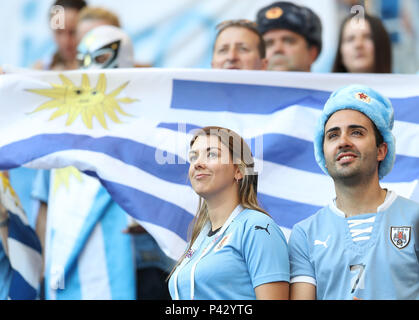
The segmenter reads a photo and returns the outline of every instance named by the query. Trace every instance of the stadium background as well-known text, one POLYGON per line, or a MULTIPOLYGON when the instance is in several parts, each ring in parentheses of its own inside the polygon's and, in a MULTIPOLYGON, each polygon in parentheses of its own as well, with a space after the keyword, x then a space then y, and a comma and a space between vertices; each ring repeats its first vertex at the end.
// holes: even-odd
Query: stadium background
MULTIPOLYGON (((112 10, 119 16, 123 27, 132 38, 135 46, 135 56, 138 63, 151 65, 155 67, 185 68, 209 68, 213 41, 215 34, 215 25, 223 20, 241 18, 254 19, 258 9, 274 1, 271 0, 165 0, 144 1, 121 0, 117 1, 107 0, 88 0, 90 6, 99 6, 112 10)), ((293 2, 311 7, 321 18, 323 25, 323 51, 313 66, 312 72, 329 72, 336 49, 337 35, 341 19, 349 13, 354 4, 359 3, 369 12, 382 18, 392 38, 394 57, 394 73, 416 73, 419 69, 419 0, 367 0, 363 1, 341 0, 302 0, 293 2)), ((0 65, 7 64, 20 67, 31 67, 36 61, 48 58, 54 51, 54 44, 49 24, 49 11, 54 0, 14 0, 0 3, 0 47, 0 65)))

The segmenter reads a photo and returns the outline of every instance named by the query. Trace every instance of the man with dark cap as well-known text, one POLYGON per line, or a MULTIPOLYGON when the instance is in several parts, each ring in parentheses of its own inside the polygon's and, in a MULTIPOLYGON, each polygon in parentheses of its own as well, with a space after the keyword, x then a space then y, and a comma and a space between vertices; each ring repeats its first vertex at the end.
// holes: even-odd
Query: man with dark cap
POLYGON ((419 255, 417 229, 419 218, 419 204, 398 195, 393 191, 380 187, 380 180, 391 171, 395 160, 395 139, 392 133, 394 122, 394 112, 391 102, 378 92, 364 85, 350 85, 336 90, 327 101, 317 124, 314 139, 314 151, 316 160, 321 169, 334 180, 336 198, 312 216, 294 225, 289 240, 291 299, 352 300, 362 299, 389 300, 419 299, 419 255))
POLYGON ((289 2, 276 2, 259 10, 257 14, 257 22, 258 28, 264 39, 266 44, 266 57, 268 61, 268 70, 285 71, 301 71, 310 72, 312 63, 316 60, 321 51, 322 43, 322 27, 320 19, 312 10, 306 7, 299 6, 289 2))

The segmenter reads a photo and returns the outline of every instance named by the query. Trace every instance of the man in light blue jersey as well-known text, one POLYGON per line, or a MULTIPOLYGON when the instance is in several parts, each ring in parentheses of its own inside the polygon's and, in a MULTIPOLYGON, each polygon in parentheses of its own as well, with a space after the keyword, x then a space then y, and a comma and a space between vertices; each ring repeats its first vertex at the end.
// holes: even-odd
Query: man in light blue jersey
POLYGON ((395 139, 391 132, 394 120, 391 102, 376 91, 361 85, 351 85, 339 89, 332 94, 325 105, 316 130, 314 145, 316 161, 325 173, 331 176, 334 181, 336 197, 331 203, 312 216, 295 225, 290 236, 289 245, 291 272, 291 299, 419 299, 419 270, 417 242, 417 225, 419 217, 419 204, 399 196, 393 191, 381 188, 379 180, 391 171, 395 157, 395 139))

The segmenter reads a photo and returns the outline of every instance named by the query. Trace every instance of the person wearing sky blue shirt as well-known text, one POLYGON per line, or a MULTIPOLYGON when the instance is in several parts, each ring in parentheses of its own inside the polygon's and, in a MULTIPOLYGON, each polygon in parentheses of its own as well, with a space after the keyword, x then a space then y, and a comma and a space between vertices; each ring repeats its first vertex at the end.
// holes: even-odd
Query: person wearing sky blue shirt
POLYGON ((293 226, 289 241, 291 276, 291 299, 419 299, 419 263, 418 238, 419 204, 397 195, 394 191, 383 189, 380 185, 380 180, 392 170, 395 157, 395 140, 391 131, 394 123, 393 109, 390 101, 374 90, 362 85, 351 85, 336 90, 326 103, 317 125, 314 141, 315 157, 322 170, 334 180, 336 198, 328 205, 312 216, 293 226))
POLYGON ((172 299, 191 300, 195 299, 218 300, 289 299, 289 263, 286 239, 278 226, 272 219, 257 203, 257 175, 254 171, 254 164, 250 149, 241 137, 230 130, 217 127, 206 127, 198 131, 191 141, 189 156, 190 167, 189 176, 193 190, 200 196, 200 205, 193 224, 191 239, 185 252, 173 270, 169 280, 169 288, 172 299))

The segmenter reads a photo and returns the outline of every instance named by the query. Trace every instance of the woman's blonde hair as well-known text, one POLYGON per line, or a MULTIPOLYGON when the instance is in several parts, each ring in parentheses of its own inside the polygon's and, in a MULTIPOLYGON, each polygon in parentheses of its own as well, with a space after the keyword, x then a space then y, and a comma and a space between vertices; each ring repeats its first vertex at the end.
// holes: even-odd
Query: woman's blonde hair
MULTIPOLYGON (((257 174, 254 170, 254 161, 253 156, 249 147, 242 137, 230 129, 214 126, 210 126, 198 130, 195 134, 190 143, 191 148, 199 136, 217 136, 222 144, 228 147, 233 164, 237 165, 243 176, 243 178, 237 181, 239 188, 239 200, 242 207, 262 212, 263 213, 269 215, 259 204, 257 198, 257 174)), ((197 213, 191 223, 188 230, 188 235, 189 241, 188 246, 185 252, 178 261, 168 277, 169 278, 177 267, 183 260, 204 226, 209 220, 207 202, 200 196, 197 213)))
POLYGON ((112 25, 116 27, 121 27, 120 21, 117 15, 111 11, 101 7, 91 7, 87 6, 80 11, 78 18, 78 24, 82 21, 91 20, 102 20, 106 21, 109 25, 112 25))

